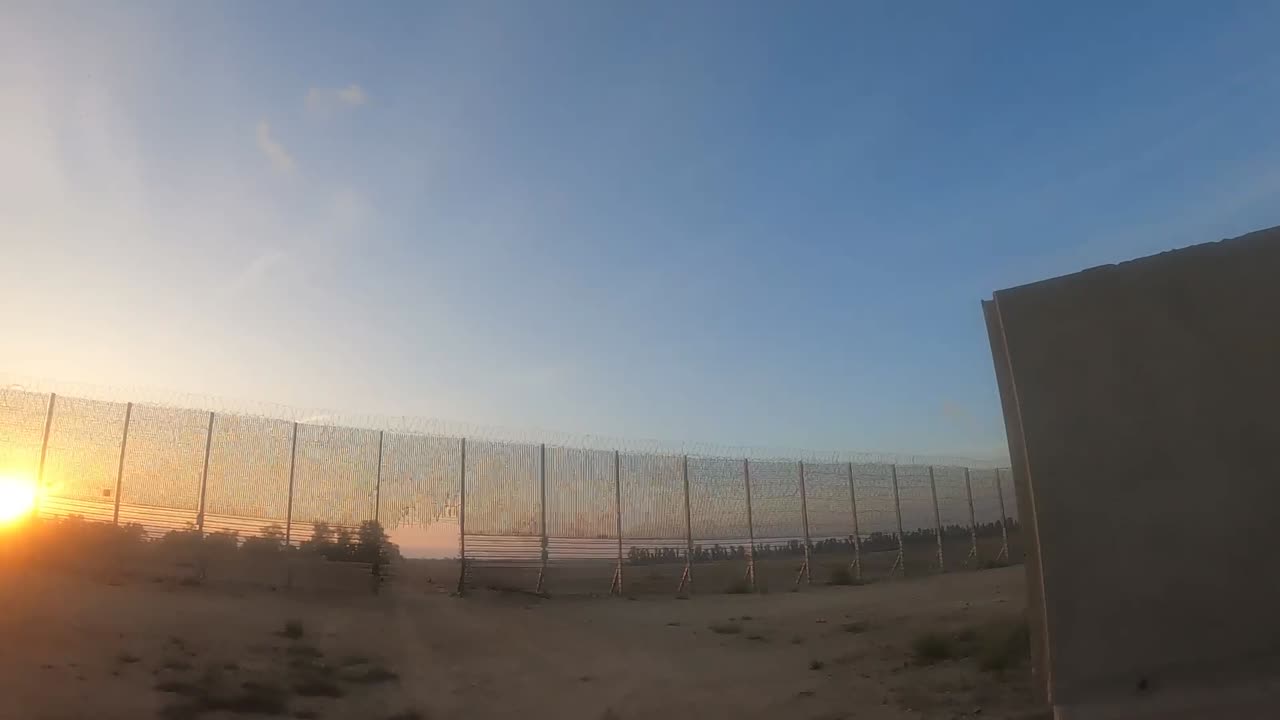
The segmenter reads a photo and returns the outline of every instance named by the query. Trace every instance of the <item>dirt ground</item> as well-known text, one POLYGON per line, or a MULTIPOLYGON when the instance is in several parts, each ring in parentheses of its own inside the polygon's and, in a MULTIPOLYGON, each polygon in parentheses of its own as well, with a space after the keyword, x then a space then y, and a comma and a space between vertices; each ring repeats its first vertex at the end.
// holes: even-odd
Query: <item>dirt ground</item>
POLYGON ((288 717, 374 720, 444 718, 556 718, 593 720, 643 718, 1047 718, 1032 698, 1026 663, 1001 671, 982 670, 974 658, 946 659, 925 666, 913 659, 912 641, 926 630, 961 636, 967 628, 1020 623, 1024 607, 1023 570, 1017 567, 847 587, 825 587, 762 595, 699 594, 688 600, 660 596, 539 598, 519 593, 477 591, 464 598, 450 597, 441 586, 410 583, 390 586, 377 596, 94 578, 10 566, 2 569, 0 629, 0 717, 25 720, 288 717))

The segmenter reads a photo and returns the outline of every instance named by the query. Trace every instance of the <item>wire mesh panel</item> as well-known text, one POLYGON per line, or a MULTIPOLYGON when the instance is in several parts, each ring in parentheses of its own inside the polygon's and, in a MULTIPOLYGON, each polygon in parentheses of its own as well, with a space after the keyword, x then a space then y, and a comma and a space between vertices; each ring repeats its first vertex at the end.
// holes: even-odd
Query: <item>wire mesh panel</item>
POLYGON ((904 532, 908 534, 917 534, 922 532, 932 537, 935 526, 934 510, 927 466, 913 465, 899 465, 897 471, 904 532))
POLYGON ((967 536, 969 532, 970 521, 968 499, 965 486, 965 469, 960 467, 936 466, 934 472, 940 518, 945 532, 949 534, 955 532, 967 536))
POLYGON ((387 528, 412 527, 424 528, 446 519, 457 519, 460 483, 461 441, 455 438, 387 433, 383 441, 383 460, 379 515, 381 523, 387 528))
POLYGON ((547 535, 560 538, 605 539, 617 537, 616 505, 616 492, 614 478, 614 452, 555 447, 546 447, 547 513, 547 535))
POLYGON ((805 463, 804 468, 807 511, 811 539, 846 538, 853 533, 853 524, 848 477, 848 465, 841 463, 805 463))
POLYGON ((540 447, 535 445, 515 444, 480 441, 468 441, 466 456, 466 531, 468 535, 517 536, 538 536, 542 533, 541 519, 540 447))
MULTIPOLYGON (((215 415, 206 491, 205 516, 213 515, 284 523, 288 515, 289 471, 293 440, 293 423, 250 416, 215 415)), ((263 523, 253 523, 253 529, 263 523)))
POLYGON ((800 493, 799 466, 797 462, 779 461, 751 461, 749 466, 751 487, 753 519, 756 539, 780 539, 803 538, 803 525, 800 493))
POLYGON ((373 518, 378 467, 378 432, 370 430, 299 424, 295 464, 293 517, 296 522, 308 523, 322 521, 330 525, 351 527, 373 518))
POLYGON ((1012 481, 1012 472, 1008 469, 1003 469, 998 474, 993 471, 994 479, 1002 493, 1005 509, 1005 516, 1008 522, 1016 525, 1019 521, 1019 511, 1016 494, 1012 481))
POLYGON ((199 505, 200 481, 204 463, 209 416, 208 412, 141 405, 135 405, 131 412, 121 488, 120 503, 124 506, 137 505, 190 511, 192 520, 199 505))
POLYGON ((117 478, 126 405, 67 397, 58 397, 54 412, 45 464, 43 493, 52 497, 114 504, 113 496, 117 478))
POLYGON ((979 526, 995 524, 999 522, 1001 513, 996 487, 996 471, 988 469, 976 469, 970 471, 970 481, 972 486, 976 519, 979 526))
POLYGON ((853 468, 859 529, 864 538, 873 534, 894 535, 897 531, 897 521, 892 480, 892 466, 885 464, 854 464, 853 468))
POLYGON ((623 538, 646 539, 684 539, 686 535, 682 458, 675 456, 623 453, 620 458, 623 538))
POLYGON ((37 474, 41 446, 50 395, 34 393, 15 389, 0 388, 0 476, 30 480, 34 480, 37 474))
POLYGON ((746 541, 749 536, 744 461, 736 459, 689 457, 688 463, 691 521, 694 540, 723 540, 746 541))

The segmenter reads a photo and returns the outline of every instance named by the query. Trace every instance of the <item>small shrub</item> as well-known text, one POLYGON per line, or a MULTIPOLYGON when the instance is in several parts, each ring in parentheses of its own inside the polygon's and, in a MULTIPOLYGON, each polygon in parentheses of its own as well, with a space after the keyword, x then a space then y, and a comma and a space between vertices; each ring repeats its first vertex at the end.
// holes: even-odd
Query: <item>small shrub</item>
POLYGON ((335 674, 335 669, 315 658, 307 657, 294 657, 289 660, 289 667, 293 670, 311 675, 326 676, 331 676, 335 674))
POLYGON ((767 642, 768 638, 762 635, 758 634, 751 634, 746 636, 746 639, 756 641, 762 641, 767 642))
POLYGON ((287 696, 281 688, 272 684, 246 682, 241 685, 241 692, 232 693, 224 697, 210 697, 206 705, 210 710, 225 710, 240 714, 256 713, 270 715, 283 714, 287 709, 287 696))
POLYGON ((376 684, 398 680, 398 674, 379 665, 373 665, 365 668, 353 670, 349 669, 341 674, 341 679, 349 682, 363 684, 376 684))
POLYGON ((747 594, 751 593, 751 588, 749 583, 744 579, 738 579, 728 584, 724 591, 727 594, 747 594))
POLYGON ((709 627, 715 634, 739 634, 743 629, 740 623, 729 623, 712 623, 709 627))
POLYGON ((864 621, 858 621, 854 622, 844 623, 841 627, 843 631, 853 634, 860 634, 866 632, 869 628, 869 624, 864 621))
POLYGON ((855 578, 847 566, 842 563, 829 566, 827 584, 833 586, 848 586, 856 584, 855 578))
POLYGON ((1017 665, 1026 660, 1030 654, 1028 626, 1024 621, 1012 624, 1000 624, 989 627, 982 635, 978 644, 977 657, 979 667, 986 671, 1001 671, 1017 665))
POLYGON ((795 635, 790 640, 791 644, 799 645, 805 643, 805 638, 799 635, 795 635))
POLYGON ((124 664, 130 664, 139 662, 141 658, 128 652, 121 652, 117 657, 117 661, 124 664))
POLYGON ((297 639, 302 637, 305 633, 303 623, 299 620, 294 619, 286 622, 283 629, 280 634, 284 637, 292 639, 297 639))
POLYGON ((810 661, 809 665, 809 669, 815 671, 821 670, 825 667, 825 663, 823 661, 814 659, 810 661))
POLYGON ((293 685, 293 690, 299 695, 306 697, 326 697, 335 698, 344 696, 344 692, 340 686, 329 678, 313 676, 297 681, 293 685))
POLYGON ((170 670, 183 671, 191 669, 191 664, 184 660, 179 659, 177 660, 171 660, 164 663, 163 668, 170 670))
POLYGON ((194 683, 178 680, 171 679, 163 681, 157 683, 154 687, 157 691, 177 694, 190 697, 202 695, 203 691, 201 687, 194 683))
POLYGON ((912 653, 914 661, 920 665, 929 665, 949 659, 954 656, 953 640, 948 635, 934 631, 921 633, 912 640, 912 653))

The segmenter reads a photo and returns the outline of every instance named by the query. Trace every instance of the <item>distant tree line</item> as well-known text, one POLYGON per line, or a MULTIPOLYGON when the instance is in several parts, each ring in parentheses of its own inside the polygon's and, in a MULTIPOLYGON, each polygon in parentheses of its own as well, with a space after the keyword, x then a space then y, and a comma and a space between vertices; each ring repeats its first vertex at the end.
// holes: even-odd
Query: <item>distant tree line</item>
MULTIPOLYGON (((389 539, 382 524, 369 519, 354 529, 343 527, 335 528, 327 522, 314 522, 311 536, 295 548, 285 546, 285 529, 278 524, 266 525, 256 535, 241 537, 237 531, 202 532, 189 523, 186 528, 169 530, 152 542, 157 547, 189 552, 199 548, 214 552, 236 552, 248 555, 270 555, 289 551, 337 562, 355 562, 384 565, 401 558, 399 547, 389 539)), ((145 527, 136 523, 116 525, 86 519, 78 514, 43 522, 38 530, 44 543, 71 550, 82 546, 86 548, 106 542, 127 545, 147 543, 150 538, 145 527)))
MULTIPOLYGON (((632 546, 627 553, 629 563, 635 565, 669 563, 683 560, 685 553, 684 546, 673 546, 650 548, 632 546)), ((717 543, 711 545, 695 544, 690 557, 695 561, 746 559, 747 549, 744 544, 722 545, 717 543)), ((782 543, 755 543, 755 555, 757 559, 772 557, 798 556, 804 554, 804 542, 800 539, 791 539, 782 543)), ((870 552, 896 550, 898 546, 895 534, 876 531, 862 538, 860 544, 863 551, 870 552)), ((810 554, 835 553, 847 553, 852 551, 852 542, 847 538, 827 538, 810 542, 810 554)), ((935 531, 931 528, 903 531, 903 546, 936 542, 935 531)), ((968 526, 954 524, 943 526, 943 540, 969 539, 970 533, 968 526)), ((1000 536, 1000 522, 994 521, 976 525, 978 537, 1000 536)), ((1017 529, 1018 523, 1011 518, 1006 522, 1010 532, 1017 529)))

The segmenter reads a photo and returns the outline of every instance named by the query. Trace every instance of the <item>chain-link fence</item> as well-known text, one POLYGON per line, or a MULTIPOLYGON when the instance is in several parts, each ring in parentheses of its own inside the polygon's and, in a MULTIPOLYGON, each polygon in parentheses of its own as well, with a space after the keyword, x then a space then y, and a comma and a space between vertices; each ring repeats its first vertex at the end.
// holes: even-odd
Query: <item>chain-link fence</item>
POLYGON ((371 567, 376 579, 397 563, 384 552, 387 531, 457 526, 457 590, 479 585, 544 592, 746 592, 808 584, 854 584, 901 574, 983 567, 1016 559, 1016 515, 1007 470, 913 463, 792 460, 630 452, 341 427, 247 415, 85 399, 11 388, 0 391, 0 477, 33 485, 35 516, 74 524, 82 536, 88 520, 113 529, 129 549, 107 553, 114 561, 131 560, 139 572, 163 575, 161 567, 263 583, 351 584, 371 567))

